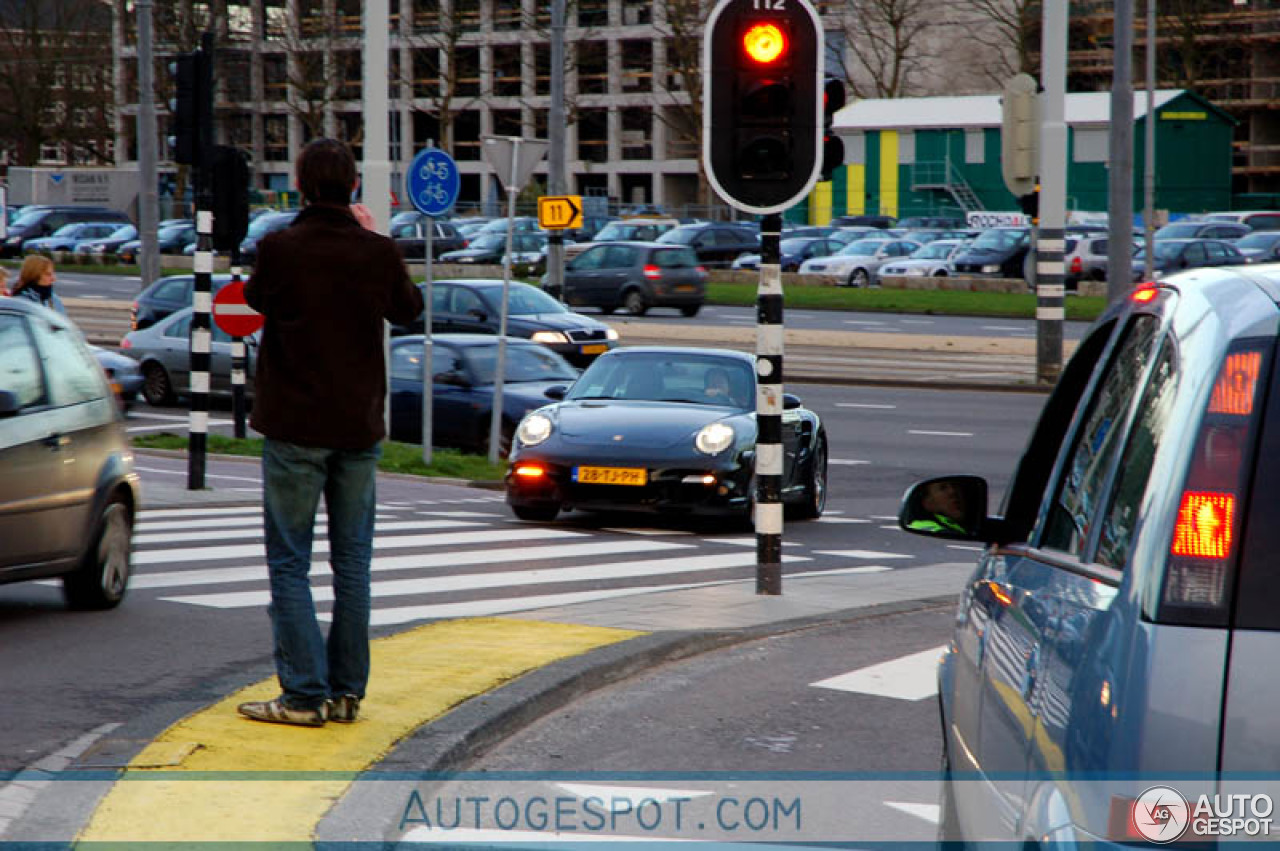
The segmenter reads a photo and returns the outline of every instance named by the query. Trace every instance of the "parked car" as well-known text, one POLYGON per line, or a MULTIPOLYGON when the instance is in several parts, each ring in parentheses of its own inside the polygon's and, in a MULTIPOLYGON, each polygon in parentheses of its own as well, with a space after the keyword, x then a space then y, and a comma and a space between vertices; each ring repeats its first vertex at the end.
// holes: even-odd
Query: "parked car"
MULTIPOLYGON (((647 347, 630 347, 609 352, 592 364, 566 392, 563 401, 538 409, 524 418, 516 430, 506 482, 507 502, 519 519, 549 521, 569 509, 641 511, 685 516, 693 514, 748 518, 751 506, 756 432, 756 386, 753 356, 723 349, 647 347)), ((787 393, 783 404, 794 425, 783 430, 784 460, 781 497, 801 518, 817 518, 826 507, 828 447, 819 415, 803 407, 799 399, 787 393)))
MULTIPOLYGON (((507 335, 530 339, 546 346, 574 364, 584 365, 615 346, 619 334, 606 324, 591 317, 569 311, 565 306, 536 287, 512 281, 509 285, 507 335)), ((496 334, 499 328, 503 283, 500 279, 467 279, 434 281, 431 296, 433 333, 469 333, 496 334)), ((419 334, 423 332, 424 318, 420 316, 412 324, 392 327, 392 335, 419 334)))
POLYGON ((1238 239, 1234 242, 1235 247, 1252 263, 1270 262, 1276 260, 1280 260, 1280 231, 1274 230, 1259 230, 1238 239))
POLYGON ((882 265, 878 271, 878 280, 888 276, 927 277, 947 277, 954 273, 953 259, 967 247, 967 240, 941 239, 923 245, 907 257, 890 261, 882 265))
MULTIPOLYGON (((529 216, 518 216, 511 220, 513 234, 537 232, 541 230, 537 217, 529 216)), ((487 220, 479 230, 479 233, 498 233, 505 234, 508 229, 508 218, 503 217, 487 220)))
POLYGON ((951 230, 964 229, 966 225, 965 219, 961 217, 933 216, 912 216, 899 219, 895 222, 895 227, 907 230, 920 229, 934 229, 951 230))
POLYGON ((1247 235, 1252 229, 1247 225, 1234 222, 1218 221, 1177 221, 1161 227, 1154 232, 1153 238, 1157 240, 1195 238, 1234 240, 1247 235))
MULTIPOLYGON (((176 312, 193 304, 194 274, 163 276, 145 287, 132 304, 130 312, 131 330, 140 330, 149 327, 176 312)), ((232 280, 230 274, 215 274, 211 280, 212 293, 216 294, 223 286, 232 280)))
POLYGON ((1280 230, 1280 211, 1253 211, 1222 212, 1210 213, 1204 216, 1204 221, 1223 221, 1234 222, 1246 225, 1253 231, 1263 231, 1280 230))
POLYGON ((904 496, 899 523, 913 533, 985 546, 962 592, 938 670, 944 773, 939 838, 959 843, 1004 842, 1042 847, 1129 846, 1146 836, 1207 846, 1217 844, 1187 818, 1199 792, 1218 793, 1225 778, 1262 777, 1280 763, 1280 717, 1270 710, 1275 692, 1272 664, 1280 637, 1280 592, 1273 567, 1280 529, 1274 518, 1280 472, 1280 372, 1274 369, 1280 325, 1280 270, 1254 267, 1206 269, 1172 275, 1115 301, 1082 339, 1048 400, 997 511, 987 504, 993 486, 979 476, 951 475, 914 485, 904 496), (1173 788, 1185 808, 1170 832, 1140 804, 1144 792, 1157 783, 1173 788), (937 521, 935 508, 945 508, 952 526, 937 521), (1154 831, 1134 832, 1134 815, 1154 831))
POLYGON ((665 218, 655 219, 643 219, 637 218, 608 222, 587 242, 580 242, 566 247, 565 256, 569 259, 579 254, 593 243, 626 241, 641 242, 651 242, 679 225, 678 220, 665 218))
POLYGON ((138 230, 132 225, 115 225, 114 230, 104 237, 81 241, 75 248, 76 254, 103 255, 114 255, 124 243, 138 238, 138 230))
MULTIPOLYGON (((815 258, 826 257, 840 250, 844 244, 825 237, 788 237, 784 235, 779 241, 780 263, 782 272, 796 272, 804 261, 815 258)), ((760 253, 740 255, 732 264, 732 269, 759 269, 761 258, 760 253)))
MULTIPOLYGON (((1094 233, 1077 236, 1067 236, 1064 246, 1065 286, 1069 289, 1076 289, 1081 279, 1101 282, 1106 280, 1109 259, 1108 252, 1109 238, 1107 234, 1094 233)), ((1140 242, 1135 241, 1132 246, 1132 252, 1136 254, 1141 248, 1140 242)))
MULTIPOLYGON (((500 232, 482 232, 470 238, 466 247, 440 255, 438 259, 443 263, 472 264, 500 264, 506 252, 507 240, 506 231, 500 232)), ((512 252, 538 251, 546 242, 545 233, 515 232, 512 235, 512 252)))
POLYGON ((140 494, 131 449, 120 422, 120 414, 103 372, 74 323, 25 299, 0 298, 0 375, 5 376, 0 394, 0 565, 0 584, 60 577, 64 599, 74 608, 105 609, 117 606, 125 597, 130 577, 131 535, 140 494))
MULTIPOLYGON (((420 215, 391 224, 390 235, 400 249, 403 256, 408 260, 422 260, 425 256, 425 230, 427 217, 420 215)), ((468 243, 466 239, 451 222, 435 221, 432 236, 432 257, 438 259, 445 253, 467 248, 468 243)))
MULTIPOLYGON (((157 246, 160 254, 179 255, 185 253, 187 248, 193 246, 198 238, 194 223, 186 222, 180 223, 159 227, 157 231, 157 246)), ((117 255, 121 261, 130 264, 137 262, 142 240, 135 238, 122 243, 116 250, 117 255)))
POLYGON ((123 410, 128 411, 141 388, 143 383, 143 377, 138 362, 129 357, 91 344, 89 349, 102 369, 110 387, 123 410))
MULTIPOLYGON (((473 450, 487 455, 495 383, 498 341, 497 335, 437 334, 432 336, 432 444, 473 450)), ((508 338, 505 359, 500 453, 504 456, 509 452, 511 436, 525 414, 552 401, 546 391, 553 387, 563 389, 577 378, 579 371, 553 351, 526 339, 508 338)), ((391 439, 412 443, 422 443, 424 339, 420 334, 394 338, 390 355, 391 439)))
MULTIPOLYGON (((522 234, 518 240, 513 234, 513 242, 511 256, 511 262, 514 267, 526 268, 535 273, 540 273, 545 270, 549 243, 548 237, 544 232, 522 234)), ((500 259, 502 263, 506 262, 507 256, 505 252, 500 259)), ((566 243, 566 248, 574 243, 566 243)))
POLYGON ((20 256, 25 253, 25 247, 28 240, 50 236, 67 224, 85 222, 103 222, 123 224, 131 224, 130 219, 124 213, 104 207, 65 205, 32 205, 25 208, 8 226, 7 235, 0 247, 0 256, 7 257, 20 256))
MULTIPOLYGON (((156 407, 171 405, 189 390, 190 382, 190 347, 192 308, 187 307, 144 329, 129 332, 121 342, 121 350, 138 361, 143 378, 141 393, 148 404, 156 407)), ((233 391, 230 380, 232 339, 215 324, 212 329, 209 393, 228 397, 233 391)), ((261 331, 246 339, 247 362, 245 392, 247 398, 252 398, 256 366, 257 346, 261 331)))
POLYGON ((652 307, 675 307, 688 317, 696 316, 705 300, 707 273, 699 264, 693 250, 687 247, 656 242, 615 242, 595 244, 566 264, 564 276, 564 299, 569 305, 598 307, 606 315, 620 308, 635 316, 643 315, 652 307))
MULTIPOLYGON (((1155 239, 1154 244, 1154 268, 1156 278, 1179 271, 1210 266, 1242 265, 1248 262, 1247 258, 1231 243, 1222 240, 1202 239, 1155 239)), ((1133 281, 1141 280, 1145 270, 1146 246, 1136 251, 1132 259, 1133 281)))
POLYGON ((879 267, 888 261, 908 256, 921 247, 920 243, 908 240, 871 236, 848 243, 833 255, 805 261, 799 268, 800 273, 819 275, 837 284, 858 287, 869 286, 874 280, 879 267))
POLYGON ((81 242, 106 237, 121 228, 120 223, 76 222, 64 225, 50 236, 28 239, 24 245, 24 253, 35 253, 57 251, 74 251, 81 242))
POLYGON ((285 228, 292 224, 299 211, 289 211, 268 213, 253 219, 250 223, 245 237, 242 241, 240 247, 241 260, 244 265, 251 266, 256 263, 258 243, 268 234, 285 228))
POLYGON ((954 266, 957 274, 1014 278, 1024 278, 1024 262, 1029 249, 1031 230, 1024 227, 996 227, 985 230, 969 245, 967 249, 954 259, 954 266))
POLYGON ((661 243, 686 246, 693 249, 701 265, 708 268, 728 268, 739 255, 745 253, 758 253, 761 247, 758 232, 747 226, 736 224, 697 224, 678 226, 659 236, 656 241, 661 243))
POLYGON ((894 228, 897 224, 897 219, 892 216, 870 215, 847 215, 834 217, 830 223, 838 227, 863 226, 883 229, 894 228))

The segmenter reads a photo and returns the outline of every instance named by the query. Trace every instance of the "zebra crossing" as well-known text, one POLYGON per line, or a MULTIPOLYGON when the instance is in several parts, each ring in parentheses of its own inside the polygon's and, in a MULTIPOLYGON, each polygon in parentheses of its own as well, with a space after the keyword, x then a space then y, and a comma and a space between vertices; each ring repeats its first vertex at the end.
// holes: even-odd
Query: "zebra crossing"
MULTIPOLYGON (((450 501, 387 502, 378 505, 371 569, 374 625, 394 625, 436 618, 492 615, 748 579, 755 574, 754 534, 699 536, 677 529, 526 524, 510 516, 498 495, 450 501)), ((216 609, 265 608, 270 599, 260 506, 141 510, 135 526, 131 591, 171 604, 216 609)), ((902 555, 863 550, 811 551, 790 542, 783 562, 807 570, 856 566, 870 570, 891 569, 902 555)), ((327 619, 333 598, 324 511, 318 516, 313 551, 313 593, 320 619, 327 619)))

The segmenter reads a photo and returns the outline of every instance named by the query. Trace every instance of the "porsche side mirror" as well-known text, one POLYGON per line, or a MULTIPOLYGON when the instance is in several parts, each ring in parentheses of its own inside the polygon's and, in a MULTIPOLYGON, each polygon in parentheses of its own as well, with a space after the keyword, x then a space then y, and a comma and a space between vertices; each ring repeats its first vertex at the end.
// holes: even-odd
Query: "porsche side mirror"
POLYGON ((546 397, 555 401, 562 401, 566 396, 568 388, 566 385, 556 385, 546 388, 544 394, 546 397))
POLYGON ((784 410, 792 410, 800 408, 802 405, 802 400, 796 395, 789 393, 783 393, 783 406, 784 410))

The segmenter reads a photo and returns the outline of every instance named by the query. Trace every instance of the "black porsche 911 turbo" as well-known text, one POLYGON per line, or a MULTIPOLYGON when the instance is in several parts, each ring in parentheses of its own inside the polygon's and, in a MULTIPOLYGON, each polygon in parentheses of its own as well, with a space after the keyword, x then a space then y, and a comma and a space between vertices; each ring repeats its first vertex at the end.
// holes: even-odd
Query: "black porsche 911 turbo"
MULTIPOLYGON (((753 500, 753 474, 756 434, 756 386, 753 357, 736 351, 698 348, 632 347, 603 353, 564 394, 563 400, 528 413, 517 428, 506 481, 507 502, 521 520, 549 521, 568 509, 641 511, 685 515, 749 516, 753 500)), ((824 511, 827 489, 827 439, 820 418, 787 393, 783 413, 784 469, 782 499, 797 518, 817 518, 824 511)))

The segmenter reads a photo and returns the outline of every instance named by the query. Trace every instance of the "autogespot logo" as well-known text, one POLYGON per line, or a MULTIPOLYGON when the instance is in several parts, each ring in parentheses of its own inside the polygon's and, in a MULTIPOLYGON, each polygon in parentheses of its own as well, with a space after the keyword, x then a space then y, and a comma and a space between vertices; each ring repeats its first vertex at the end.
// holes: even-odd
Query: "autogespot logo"
POLYGON ((1133 803, 1131 813, 1132 824, 1144 838, 1152 842, 1162 844, 1172 842, 1180 838, 1187 829, 1190 818, 1190 807, 1187 800, 1175 789, 1165 786, 1154 786, 1144 791, 1133 803))

